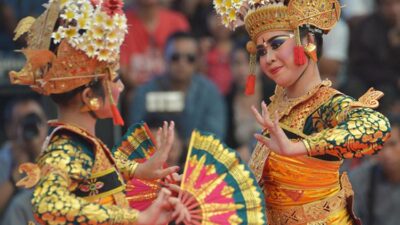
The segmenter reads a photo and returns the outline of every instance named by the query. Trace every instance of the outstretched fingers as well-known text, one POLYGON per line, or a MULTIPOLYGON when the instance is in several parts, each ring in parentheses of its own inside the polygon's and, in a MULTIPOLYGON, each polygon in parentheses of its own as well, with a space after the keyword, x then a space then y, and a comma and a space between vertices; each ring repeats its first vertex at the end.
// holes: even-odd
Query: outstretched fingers
POLYGON ((161 170, 158 175, 157 178, 163 178, 178 172, 180 168, 179 166, 172 166, 161 170))
POLYGON ((174 211, 172 214, 172 218, 176 218, 175 219, 176 224, 179 224, 183 222, 183 221, 187 222, 191 220, 191 218, 190 214, 188 210, 178 198, 169 198, 169 201, 172 206, 173 206, 174 210, 174 211))
POLYGON ((258 111, 255 106, 252 106, 251 108, 252 112, 256 119, 256 120, 262 127, 267 129, 270 130, 274 128, 273 123, 270 118, 267 106, 264 101, 261 104, 261 115, 258 111))

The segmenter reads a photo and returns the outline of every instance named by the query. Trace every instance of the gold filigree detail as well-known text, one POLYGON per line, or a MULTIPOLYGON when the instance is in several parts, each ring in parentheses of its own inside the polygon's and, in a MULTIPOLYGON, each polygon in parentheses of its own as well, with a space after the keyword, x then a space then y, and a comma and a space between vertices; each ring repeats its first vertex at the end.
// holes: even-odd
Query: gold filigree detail
POLYGON ((335 0, 300 0, 302 1, 295 0, 291 0, 288 6, 288 13, 291 17, 291 21, 292 25, 296 27, 306 24, 313 25, 318 28, 324 30, 328 30, 332 29, 340 17, 341 9, 340 3, 335 0))
POLYGON ((379 99, 381 99, 384 95, 384 93, 378 90, 373 89, 375 88, 370 88, 367 92, 356 101, 351 103, 350 104, 351 107, 363 107, 372 108, 374 109, 379 107, 379 99))
POLYGON ((13 39, 15 41, 21 36, 30 30, 31 27, 34 23, 36 19, 30 16, 29 16, 27 17, 26 17, 20 21, 14 31, 15 35, 13 39))
POLYGON ((51 41, 51 37, 59 15, 60 11, 60 7, 59 0, 55 0, 51 2, 51 3, 48 9, 40 16, 36 20, 31 27, 28 36, 28 49, 49 49, 51 41))
POLYGON ((270 7, 264 7, 254 11, 250 12, 245 18, 245 25, 248 32, 252 40, 256 40, 259 34, 260 34, 264 31, 285 30, 292 30, 295 28, 291 24, 289 18, 287 7, 281 6, 272 6, 270 7))
POLYGON ((291 0, 286 6, 283 0, 235 0, 214 0, 214 6, 218 15, 222 16, 222 23, 227 27, 233 29, 244 24, 252 40, 255 41, 260 34, 265 31, 284 30, 294 31, 300 26, 307 24, 312 25, 322 30, 326 33, 336 24, 340 17, 341 11, 341 7, 338 0, 291 0))

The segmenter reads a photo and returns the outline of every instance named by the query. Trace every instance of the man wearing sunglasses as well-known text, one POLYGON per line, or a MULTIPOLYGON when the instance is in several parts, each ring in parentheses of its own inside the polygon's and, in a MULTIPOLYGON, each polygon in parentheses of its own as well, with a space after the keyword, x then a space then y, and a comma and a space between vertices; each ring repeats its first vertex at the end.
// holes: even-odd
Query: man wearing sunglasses
POLYGON ((165 51, 165 59, 167 63, 167 73, 163 76, 157 77, 143 86, 139 87, 130 107, 130 122, 134 123, 142 120, 149 121, 175 120, 176 126, 184 141, 187 141, 193 129, 198 129, 214 133, 220 138, 224 138, 226 129, 226 110, 224 101, 216 86, 203 75, 197 72, 198 62, 198 41, 189 33, 179 32, 172 35, 168 40, 165 51))

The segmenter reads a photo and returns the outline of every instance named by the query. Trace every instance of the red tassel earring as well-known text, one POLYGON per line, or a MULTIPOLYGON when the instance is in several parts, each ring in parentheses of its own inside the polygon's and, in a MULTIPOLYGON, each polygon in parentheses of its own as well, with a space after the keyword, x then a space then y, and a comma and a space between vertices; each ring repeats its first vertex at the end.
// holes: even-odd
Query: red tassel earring
POLYGON ((109 71, 110 80, 106 80, 106 88, 108 89, 108 93, 110 101, 111 109, 113 115, 113 119, 114 125, 116 125, 123 126, 124 124, 124 120, 123 120, 115 102, 112 94, 111 83, 111 71, 109 71))
POLYGON ((304 47, 302 46, 300 34, 299 28, 298 26, 295 30, 295 33, 296 45, 294 48, 294 61, 296 65, 300 66, 305 64, 306 62, 306 56, 304 51, 304 47))
POLYGON ((249 96, 254 94, 255 92, 255 86, 256 78, 255 74, 256 62, 256 55, 257 51, 255 43, 253 41, 249 41, 246 46, 246 48, 250 55, 249 64, 250 69, 249 74, 247 78, 246 86, 245 90, 245 94, 249 96))

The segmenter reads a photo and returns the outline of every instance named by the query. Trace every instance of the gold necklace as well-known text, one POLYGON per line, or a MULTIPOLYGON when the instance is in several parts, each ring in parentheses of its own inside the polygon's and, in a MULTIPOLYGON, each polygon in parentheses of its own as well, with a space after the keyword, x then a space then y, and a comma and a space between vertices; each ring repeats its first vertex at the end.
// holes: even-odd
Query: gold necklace
POLYGON ((286 115, 288 115, 293 108, 302 102, 306 101, 308 99, 314 95, 322 86, 327 86, 327 87, 331 86, 331 82, 327 79, 326 79, 311 89, 305 94, 301 96, 293 98, 291 98, 287 97, 286 90, 281 87, 278 86, 272 99, 269 109, 271 117, 274 118, 275 116, 275 111, 279 112, 278 113, 279 119, 286 115))

